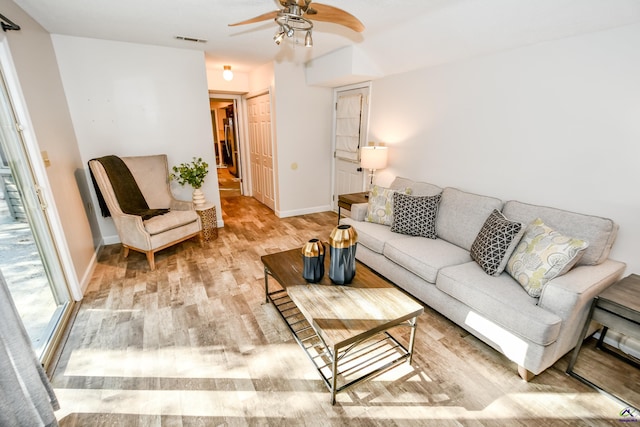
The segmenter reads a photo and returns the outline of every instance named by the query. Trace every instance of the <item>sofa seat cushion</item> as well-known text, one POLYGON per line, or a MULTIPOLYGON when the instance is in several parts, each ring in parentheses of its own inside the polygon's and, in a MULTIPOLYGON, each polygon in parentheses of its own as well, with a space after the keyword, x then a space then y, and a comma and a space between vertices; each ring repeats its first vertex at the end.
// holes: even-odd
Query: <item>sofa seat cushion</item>
POLYGON ((459 264, 466 263, 471 260, 469 252, 457 246, 451 244, 441 239, 429 239, 421 237, 415 237, 404 236, 388 241, 384 248, 384 253, 385 257, 408 270, 426 281, 435 284, 438 271, 444 267, 459 264))
POLYGON ((171 211, 163 215, 157 216, 143 222, 146 231, 151 235, 155 235, 197 221, 198 215, 195 210, 189 210, 187 211, 171 211))
POLYGON ((469 307, 479 315, 485 317, 505 329, 519 336, 544 346, 551 344, 558 338, 562 322, 561 318, 555 314, 547 311, 537 305, 537 299, 529 296, 517 282, 515 282, 506 272, 496 277, 487 275, 477 263, 472 262, 465 264, 443 268, 440 272, 436 283, 436 287, 469 307))
POLYGON ((399 235, 390 231, 390 226, 363 221, 356 221, 350 218, 342 218, 340 221, 341 224, 349 224, 355 229, 358 234, 358 245, 362 245, 377 253, 382 254, 387 241, 398 237, 399 235))

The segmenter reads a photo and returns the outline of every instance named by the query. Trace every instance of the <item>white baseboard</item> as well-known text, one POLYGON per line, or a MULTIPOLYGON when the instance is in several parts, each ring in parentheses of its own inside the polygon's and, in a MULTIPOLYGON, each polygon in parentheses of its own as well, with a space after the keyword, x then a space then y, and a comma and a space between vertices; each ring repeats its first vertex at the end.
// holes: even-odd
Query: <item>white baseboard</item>
POLYGON ((302 209, 296 210, 282 211, 280 210, 275 212, 277 217, 282 218, 297 216, 301 215, 317 213, 329 211, 333 211, 331 205, 324 205, 322 206, 313 207, 302 209))
POLYGON ((104 246, 108 245, 121 243, 121 239, 120 241, 118 234, 114 235, 103 237, 102 241, 102 245, 104 246))
POLYGON ((90 281, 94 271, 97 265, 97 261, 99 252, 102 248, 102 245, 95 250, 87 267, 84 273, 80 282, 80 290, 83 297, 88 287, 90 281))

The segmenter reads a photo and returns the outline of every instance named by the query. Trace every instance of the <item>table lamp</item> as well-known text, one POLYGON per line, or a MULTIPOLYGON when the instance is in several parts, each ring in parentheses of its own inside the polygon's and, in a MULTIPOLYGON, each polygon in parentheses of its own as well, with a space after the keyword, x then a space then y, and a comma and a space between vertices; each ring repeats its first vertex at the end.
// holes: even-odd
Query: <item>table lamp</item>
POLYGON ((384 146, 366 146, 361 148, 360 155, 360 163, 362 168, 370 170, 369 177, 370 177, 368 190, 371 190, 374 181, 375 171, 378 169, 384 169, 387 165, 388 148, 384 146))

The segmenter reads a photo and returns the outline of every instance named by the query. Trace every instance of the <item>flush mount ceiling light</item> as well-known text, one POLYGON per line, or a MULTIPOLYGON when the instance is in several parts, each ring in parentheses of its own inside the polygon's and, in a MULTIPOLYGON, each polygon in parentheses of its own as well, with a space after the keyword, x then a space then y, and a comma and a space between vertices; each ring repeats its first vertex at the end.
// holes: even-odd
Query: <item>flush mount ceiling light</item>
POLYGON ((223 71, 222 75, 225 81, 231 81, 233 78, 233 73, 231 70, 231 66, 229 65, 224 65, 223 67, 223 71))
POLYGON ((311 7, 312 0, 278 0, 283 7, 283 9, 263 14, 250 19, 229 25, 234 26, 254 23, 272 19, 278 24, 278 29, 273 37, 275 44, 280 45, 285 36, 290 38, 294 37, 296 32, 305 33, 304 43, 305 47, 313 47, 313 42, 311 32, 313 28, 313 23, 311 20, 331 22, 344 26, 358 32, 364 31, 364 26, 356 17, 341 9, 332 6, 316 3, 311 7))

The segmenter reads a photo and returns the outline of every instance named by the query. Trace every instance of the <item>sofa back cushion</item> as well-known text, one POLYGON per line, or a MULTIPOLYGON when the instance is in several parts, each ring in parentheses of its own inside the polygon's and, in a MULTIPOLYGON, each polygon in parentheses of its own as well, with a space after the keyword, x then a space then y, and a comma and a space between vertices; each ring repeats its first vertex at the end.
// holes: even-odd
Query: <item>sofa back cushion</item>
POLYGON ((618 225, 610 219, 567 211, 555 208, 533 205, 515 201, 507 201, 502 212, 509 219, 529 224, 539 217, 545 224, 563 234, 586 241, 589 245, 576 265, 597 265, 606 260, 617 235, 618 225))
POLYGON ((436 220, 436 236, 465 249, 470 250, 475 239, 487 219, 494 209, 500 210, 502 206, 502 201, 496 198, 465 192, 455 188, 448 187, 443 190, 436 220))
POLYGON ((414 181, 406 178, 400 177, 396 177, 392 183, 391 182, 390 188, 396 190, 403 190, 409 188, 411 192, 407 193, 415 196, 434 196, 439 194, 442 192, 442 188, 430 183, 420 182, 414 181))

